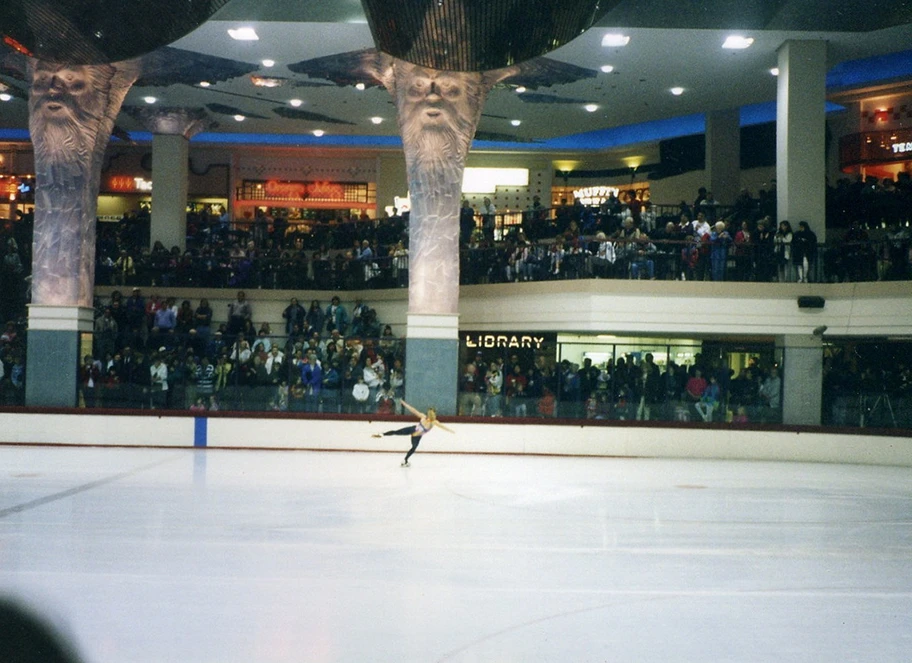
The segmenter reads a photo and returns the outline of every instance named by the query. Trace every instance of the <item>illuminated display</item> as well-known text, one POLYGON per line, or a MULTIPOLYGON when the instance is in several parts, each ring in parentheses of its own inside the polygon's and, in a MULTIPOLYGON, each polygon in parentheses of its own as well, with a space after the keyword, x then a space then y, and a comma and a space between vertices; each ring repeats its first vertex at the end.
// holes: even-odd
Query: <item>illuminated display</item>
POLYGON ((107 180, 107 190, 117 192, 131 193, 142 192, 152 192, 152 182, 141 177, 125 176, 110 176, 107 180))
POLYGON ((547 338, 543 336, 524 335, 488 334, 469 334, 464 336, 465 347, 474 349, 483 348, 489 349, 494 348, 515 348, 540 349, 547 338))
POLYGON ((290 202, 364 204, 375 203, 375 185, 371 183, 340 183, 324 181, 320 182, 269 180, 263 181, 245 180, 237 190, 237 201, 290 202))

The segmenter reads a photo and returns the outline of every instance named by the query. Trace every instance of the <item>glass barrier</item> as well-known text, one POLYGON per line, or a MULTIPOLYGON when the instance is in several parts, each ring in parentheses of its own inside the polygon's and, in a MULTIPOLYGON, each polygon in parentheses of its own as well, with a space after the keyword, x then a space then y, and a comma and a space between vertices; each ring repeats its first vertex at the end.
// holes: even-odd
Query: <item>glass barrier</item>
POLYGON ((78 401, 80 407, 186 410, 275 411, 364 414, 398 412, 404 384, 405 342, 390 335, 378 338, 353 337, 324 339, 265 335, 229 336, 218 331, 210 335, 163 333, 153 330, 118 343, 100 334, 83 334, 83 360, 79 369, 78 401))
POLYGON ((772 344, 749 346, 722 342, 694 341, 683 344, 648 339, 636 344, 616 344, 595 338, 568 340, 554 334, 531 337, 542 342, 534 351, 531 347, 464 349, 459 398, 459 413, 464 416, 517 417, 643 421, 758 423, 782 423, 781 351, 772 344))

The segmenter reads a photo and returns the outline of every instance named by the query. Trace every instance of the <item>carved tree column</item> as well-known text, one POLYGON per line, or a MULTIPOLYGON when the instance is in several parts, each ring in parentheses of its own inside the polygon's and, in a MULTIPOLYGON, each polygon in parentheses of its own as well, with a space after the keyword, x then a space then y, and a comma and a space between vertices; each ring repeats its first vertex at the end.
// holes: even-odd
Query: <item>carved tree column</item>
POLYGON ((76 401, 79 331, 91 331, 95 259, 96 215, 102 159, 123 99, 140 72, 137 62, 95 65, 66 65, 33 59, 30 63, 31 86, 29 104, 29 123, 35 158, 36 184, 32 281, 32 301, 29 312, 28 377, 26 385, 27 405, 74 406, 76 401))

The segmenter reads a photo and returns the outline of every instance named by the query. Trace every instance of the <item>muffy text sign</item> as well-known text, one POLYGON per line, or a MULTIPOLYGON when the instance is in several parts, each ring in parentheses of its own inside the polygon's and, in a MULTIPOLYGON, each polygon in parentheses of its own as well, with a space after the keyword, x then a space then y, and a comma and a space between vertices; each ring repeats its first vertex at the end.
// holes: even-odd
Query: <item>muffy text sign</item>
POLYGON ((468 334, 463 337, 467 348, 484 348, 488 349, 497 348, 519 348, 540 349, 545 340, 545 337, 530 335, 479 334, 468 334))

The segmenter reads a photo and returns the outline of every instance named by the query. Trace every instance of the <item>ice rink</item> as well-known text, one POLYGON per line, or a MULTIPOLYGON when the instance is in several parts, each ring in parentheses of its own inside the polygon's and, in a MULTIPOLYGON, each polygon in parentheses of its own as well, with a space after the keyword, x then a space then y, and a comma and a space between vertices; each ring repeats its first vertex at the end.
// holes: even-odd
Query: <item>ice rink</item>
POLYGON ((395 454, 27 447, 0 446, 0 594, 20 598, 64 628, 87 663, 201 662, 502 663, 550 662, 909 661, 912 650, 912 473, 908 468, 784 463, 432 454, 420 450, 406 469, 395 454))

